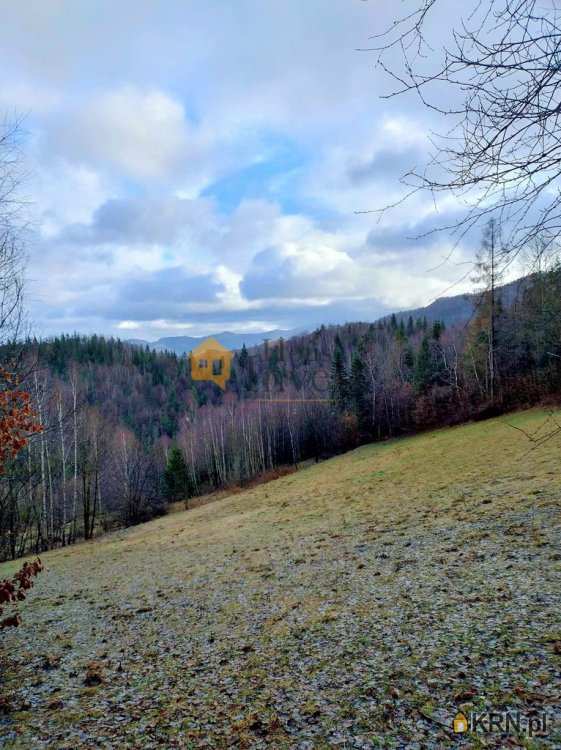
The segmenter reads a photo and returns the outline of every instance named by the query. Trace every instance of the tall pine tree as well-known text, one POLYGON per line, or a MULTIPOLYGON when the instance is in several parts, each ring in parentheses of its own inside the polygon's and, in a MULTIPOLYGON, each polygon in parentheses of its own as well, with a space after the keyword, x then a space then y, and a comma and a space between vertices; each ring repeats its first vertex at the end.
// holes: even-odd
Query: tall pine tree
POLYGON ((338 335, 335 342, 335 347, 331 367, 331 379, 330 386, 331 398, 336 409, 341 412, 346 411, 349 407, 349 379, 345 362, 345 357, 341 342, 338 335))
POLYGON ((370 422, 368 390, 368 383, 365 364, 362 357, 358 352, 353 355, 351 366, 350 390, 350 401, 352 409, 358 420, 359 426, 361 430, 365 430, 370 426, 370 422))
POLYGON ((183 454, 178 447, 174 446, 169 451, 167 463, 164 475, 165 494, 166 498, 169 502, 174 502, 188 499, 190 487, 188 468, 184 459, 183 454))
POLYGON ((433 378, 433 368, 432 355, 429 338, 425 335, 422 340, 420 349, 417 358, 414 374, 414 383, 415 389, 419 394, 424 393, 429 389, 432 384, 433 378))

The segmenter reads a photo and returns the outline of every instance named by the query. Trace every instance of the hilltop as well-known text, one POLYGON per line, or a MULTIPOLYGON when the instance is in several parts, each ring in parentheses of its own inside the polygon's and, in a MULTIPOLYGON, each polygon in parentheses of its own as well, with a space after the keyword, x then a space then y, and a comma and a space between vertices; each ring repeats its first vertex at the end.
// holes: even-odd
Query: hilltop
MULTIPOLYGON (((23 626, 4 634, 5 692, 10 707, 0 723, 0 741, 8 748, 178 747, 317 749, 334 747, 423 749, 453 747, 507 747, 497 734, 461 739, 451 734, 451 719, 460 708, 558 712, 561 627, 559 437, 532 451, 523 431, 544 430, 545 412, 530 412, 367 446, 259 487, 84 544, 44 554, 48 569, 22 608, 23 626)), ((510 737, 508 747, 555 748, 561 744, 558 724, 549 735, 531 742, 510 737)), ((12 563, 0 566, 0 577, 18 566, 12 563)))
MULTIPOLYGON (((481 295, 475 292, 440 297, 424 307, 400 311, 395 313, 397 320, 406 322, 410 315, 413 319, 424 318, 429 322, 442 321, 446 326, 465 324, 473 318, 479 304, 481 295)), ((520 299, 526 289, 528 289, 534 279, 533 273, 510 282, 498 286, 496 292, 502 303, 505 307, 510 307, 516 300, 520 299)))
MULTIPOLYGON (((278 329, 254 333, 224 331, 211 336, 224 346, 231 350, 240 350, 242 346, 251 347, 262 344, 264 340, 274 341, 281 338, 287 339, 302 333, 302 328, 286 330, 278 329)), ((138 346, 147 346, 155 351, 172 352, 181 355, 189 353, 209 336, 171 336, 160 338, 152 342, 140 339, 129 339, 126 343, 138 346)))

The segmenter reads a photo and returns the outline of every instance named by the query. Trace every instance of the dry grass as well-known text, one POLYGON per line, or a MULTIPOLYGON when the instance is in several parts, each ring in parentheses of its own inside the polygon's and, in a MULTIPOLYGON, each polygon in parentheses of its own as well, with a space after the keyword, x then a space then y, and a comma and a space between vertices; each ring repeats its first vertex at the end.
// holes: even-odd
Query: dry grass
MULTIPOLYGON (((532 412, 370 446, 220 500, 72 548, 54 551, 44 556, 49 569, 23 607, 24 627, 2 635, 9 656, 4 688, 11 710, 0 722, 0 736, 9 748, 131 747, 416 748, 507 746, 491 736, 457 740, 450 733, 450 719, 458 707, 558 708, 559 658, 552 645, 561 638, 559 527, 559 439, 532 452, 524 435, 507 422, 532 431, 545 421, 543 412, 532 412), (50 656, 58 667, 46 672, 41 666, 50 656), (96 680, 87 679, 96 664, 96 680)), ((561 738, 545 738, 513 740, 513 747, 559 747, 561 738)), ((0 565, 0 577, 19 565, 0 565)))

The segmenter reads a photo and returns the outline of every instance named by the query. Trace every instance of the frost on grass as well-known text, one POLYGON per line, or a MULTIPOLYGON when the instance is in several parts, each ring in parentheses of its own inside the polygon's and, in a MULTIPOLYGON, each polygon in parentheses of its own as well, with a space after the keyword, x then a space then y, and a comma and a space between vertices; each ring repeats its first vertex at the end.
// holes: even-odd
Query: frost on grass
MULTIPOLYGON (((370 446, 233 497, 49 555, 41 589, 28 596, 24 626, 4 634, 0 710, 0 744, 7 748, 335 748, 560 748, 561 692, 561 577, 559 444, 530 453, 522 435, 497 420, 377 446, 370 446), (548 712, 552 718, 550 734, 532 739, 488 734, 459 738, 451 733, 454 714, 479 709, 548 712)), ((532 411, 517 418, 529 426, 541 416, 532 411)))

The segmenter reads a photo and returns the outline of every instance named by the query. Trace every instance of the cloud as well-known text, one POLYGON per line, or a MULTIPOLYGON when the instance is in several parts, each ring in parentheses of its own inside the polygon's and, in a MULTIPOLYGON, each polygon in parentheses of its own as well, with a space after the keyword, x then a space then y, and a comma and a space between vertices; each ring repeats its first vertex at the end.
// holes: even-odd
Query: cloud
POLYGON ((69 225, 62 231, 61 238, 67 242, 83 244, 134 244, 138 243, 171 244, 177 242, 188 229, 205 222, 209 224, 212 220, 210 215, 213 211, 212 202, 204 199, 192 200, 171 197, 160 199, 110 199, 98 207, 93 215, 91 223, 77 223, 69 225))
POLYGON ((289 228, 307 224, 304 218, 284 217, 276 204, 261 200, 243 200, 232 213, 224 214, 219 210, 214 199, 208 198, 191 199, 174 197, 152 198, 147 196, 142 198, 115 198, 104 202, 93 211, 89 221, 70 223, 62 227, 53 245, 54 249, 62 244, 66 249, 72 248, 80 255, 102 248, 114 255, 126 253, 131 261, 145 251, 161 260, 160 265, 177 262, 211 268, 216 271, 223 264, 233 273, 243 272, 256 254, 281 234, 285 235, 289 228))
POLYGON ((326 244, 306 243, 289 243, 281 247, 267 249, 256 255, 252 267, 241 282, 241 290, 248 299, 274 299, 283 298, 319 300, 345 296, 358 297, 367 293, 367 280, 361 277, 360 270, 350 257, 344 252, 326 244))
POLYGON ((76 222, 89 222, 95 210, 106 200, 112 189, 107 180, 97 171, 82 164, 73 164, 68 162, 58 161, 46 165, 40 163, 35 171, 33 183, 31 187, 31 199, 37 215, 38 229, 43 236, 54 236, 60 233, 70 224, 76 222))
MULTIPOLYGON (((72 329, 101 332, 187 330, 206 326, 290 327, 357 318, 372 319, 392 308, 425 303, 464 271, 455 266, 434 269, 451 249, 446 237, 432 235, 415 242, 409 238, 438 224, 432 202, 421 196, 383 216, 355 214, 358 209, 376 209, 404 195, 398 179, 409 168, 423 163, 429 149, 427 134, 434 123, 414 99, 379 100, 391 85, 378 69, 373 69, 374 56, 354 50, 391 23, 396 3, 310 0, 263 4, 257 0, 238 0, 234 13, 228 3, 154 3, 147 0, 100 1, 93 16, 71 0, 45 0, 41 2, 7 7, 0 36, 7 63, 0 72, 3 105, 28 109, 31 191, 40 228, 31 252, 29 297, 42 334, 72 329)), ((453 216, 459 207, 444 204, 441 217, 453 216)), ((453 261, 464 262, 468 250, 462 247, 453 261)), ((440 23, 446 27, 448 11, 443 10, 440 23)))
MULTIPOLYGON (((113 325, 121 321, 129 321, 129 328, 134 321, 140 322, 158 319, 184 320, 194 311, 214 308, 225 286, 212 274, 192 274, 182 267, 171 267, 155 271, 135 274, 132 278, 109 281, 99 276, 79 290, 74 285, 74 293, 66 296, 64 307, 65 316, 80 319, 97 318, 113 325)), ((45 300, 44 307, 55 315, 60 308, 60 304, 50 304, 45 300)))
POLYGON ((120 305, 129 306, 129 309, 143 310, 149 313, 141 316, 131 314, 119 317, 136 317, 142 320, 146 320, 156 317, 170 317, 169 313, 164 314, 164 309, 187 309, 195 303, 211 304, 217 301, 219 293, 224 290, 223 285, 211 274, 192 275, 182 267, 170 267, 151 273, 147 273, 125 281, 117 285, 117 297, 120 305))
POLYGON ((96 165, 103 164, 128 176, 140 179, 164 178, 177 169, 178 163, 183 165, 195 138, 189 126, 181 103, 164 92, 155 89, 145 90, 130 86, 102 92, 90 97, 75 110, 69 110, 67 119, 52 124, 48 146, 54 146, 57 153, 63 153, 68 160, 96 165))
POLYGON ((91 222, 66 226, 59 234, 46 238, 38 249, 32 264, 42 282, 34 285, 35 308, 49 325, 88 327, 96 320, 101 330, 117 333, 126 327, 140 331, 191 330, 193 325, 256 326, 258 321, 268 321, 270 327, 295 327, 319 321, 334 322, 337 315, 348 321, 358 316, 369 319, 390 309, 420 305, 446 289, 458 269, 447 267, 428 274, 428 267, 439 266, 451 247, 441 239, 424 243, 421 253, 417 244, 403 239, 404 227, 389 227, 382 231, 365 231, 362 222, 331 229, 304 215, 284 215, 276 205, 261 201, 244 202, 231 214, 220 213, 211 199, 131 199, 109 200, 94 211, 91 222))
POLYGON ((391 147, 378 150, 372 156, 365 158, 358 157, 350 160, 347 170, 347 176, 353 186, 363 186, 372 181, 391 178, 397 181, 400 177, 422 162, 422 156, 420 150, 417 146, 410 146, 400 147, 397 143, 391 147))

